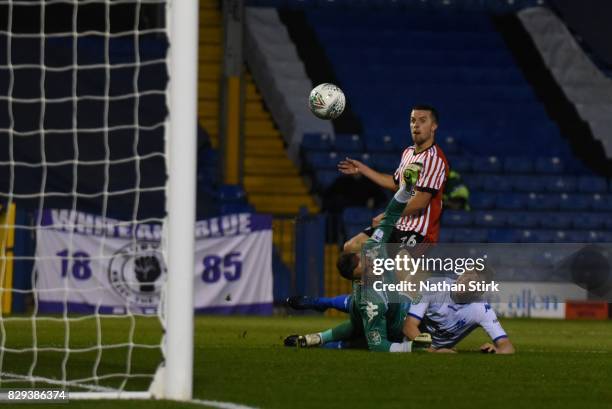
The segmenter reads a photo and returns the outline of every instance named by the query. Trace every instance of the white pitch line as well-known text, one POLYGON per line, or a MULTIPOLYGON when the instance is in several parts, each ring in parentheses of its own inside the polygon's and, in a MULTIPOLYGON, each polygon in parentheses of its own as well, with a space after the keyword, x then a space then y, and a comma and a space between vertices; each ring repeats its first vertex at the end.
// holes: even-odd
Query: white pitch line
POLYGON ((193 399, 188 402, 195 404, 209 406, 214 408, 225 409, 258 409, 258 408, 230 402, 225 402, 205 400, 193 399))

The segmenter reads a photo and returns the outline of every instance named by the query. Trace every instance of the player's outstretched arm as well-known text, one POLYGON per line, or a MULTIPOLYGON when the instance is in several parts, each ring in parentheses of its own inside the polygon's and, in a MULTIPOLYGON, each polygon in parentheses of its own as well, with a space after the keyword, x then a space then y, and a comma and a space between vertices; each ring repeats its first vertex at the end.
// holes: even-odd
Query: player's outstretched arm
POLYGON ((361 162, 347 157, 338 164, 338 169, 341 173, 349 175, 361 174, 380 186, 393 191, 397 190, 397 186, 395 183, 392 175, 382 173, 378 172, 361 162))
POLYGON ((509 338, 505 337, 495 340, 492 345, 491 343, 486 343, 481 346, 480 350, 484 353, 509 354, 515 354, 515 349, 509 338))
POLYGON ((422 333, 419 329, 420 320, 413 316, 409 316, 404 320, 403 333, 408 339, 413 340, 418 337, 422 333))

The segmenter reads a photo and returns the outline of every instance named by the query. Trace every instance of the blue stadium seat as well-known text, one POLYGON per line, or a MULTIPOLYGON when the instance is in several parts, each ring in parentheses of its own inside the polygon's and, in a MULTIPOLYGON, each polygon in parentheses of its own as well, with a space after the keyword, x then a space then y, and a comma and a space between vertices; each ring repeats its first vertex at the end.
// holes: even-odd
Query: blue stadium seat
POLYGON ((542 216, 536 212, 510 212, 507 217, 507 222, 508 226, 518 228, 534 228, 538 226, 542 216))
POLYGON ((548 229, 562 229, 569 228, 572 224, 572 215, 570 214, 558 212, 549 212, 542 215, 540 222, 541 226, 548 229))
POLYGON ((555 210, 559 208, 559 200, 558 196, 550 194, 544 194, 532 193, 527 196, 527 205, 528 209, 541 210, 555 210))
POLYGON ((485 177, 483 181, 483 187, 486 191, 495 192, 510 192, 512 189, 512 178, 508 176, 502 175, 491 175, 485 177))
POLYGON ((522 157, 507 157, 503 159, 503 170, 505 173, 514 174, 518 173, 521 174, 530 173, 533 171, 534 165, 532 158, 520 156, 522 157))
POLYGON ((588 231, 578 230, 571 230, 565 232, 565 242, 572 243, 586 243, 591 241, 591 236, 589 232, 588 231))
POLYGON ((327 170, 319 170, 315 172, 316 177, 316 181, 317 185, 320 190, 324 190, 330 187, 341 174, 337 171, 327 170))
POLYGON ((607 219, 609 218, 609 214, 605 213, 586 213, 580 212, 572 215, 572 221, 574 229, 591 229, 595 230, 606 227, 607 219))
POLYGON ((364 207, 348 207, 343 210, 342 215, 343 222, 346 224, 358 224, 362 226, 367 226, 371 224, 372 214, 372 210, 368 208, 364 207))
POLYGON ((549 243, 553 242, 555 235, 554 231, 548 230, 543 230, 535 229, 533 230, 528 229, 524 230, 520 230, 518 236, 519 234, 519 241, 525 243, 549 243))
POLYGON ((393 152, 396 150, 395 143, 392 136, 385 134, 378 134, 366 134, 364 138, 365 148, 367 152, 393 152))
POLYGON ((487 241, 490 243, 511 243, 517 241, 517 236, 516 231, 512 229, 499 228, 495 228, 488 231, 487 241))
POLYGON ((347 239, 355 236, 360 233, 364 229, 364 225, 354 224, 349 224, 344 226, 345 233, 347 239))
POLYGON ((378 153, 376 154, 372 154, 372 162, 374 169, 380 172, 389 174, 393 174, 397 168, 399 164, 401 158, 397 155, 393 154, 384 154, 378 153))
POLYGON ((527 195, 522 193, 496 193, 495 207, 498 209, 509 210, 519 210, 527 208, 527 195))
POLYGON ((536 159, 535 164, 535 168, 536 172, 540 173, 555 174, 561 174, 564 170, 564 165, 562 160, 558 157, 541 157, 536 159))
POLYGON ((334 138, 334 144, 336 151, 341 152, 362 152, 364 148, 364 145, 359 135, 357 134, 336 134, 334 138))
POLYGON ((512 177, 512 187, 514 191, 521 192, 534 193, 545 191, 548 181, 544 178, 540 177, 536 175, 516 175, 512 177))
POLYGON ((472 169, 472 163, 469 157, 465 156, 449 156, 447 157, 450 169, 458 172, 462 174, 462 178, 464 172, 470 172, 472 169))
MULTIPOLYGON (((462 179, 466 186, 472 191, 477 191, 483 189, 483 182, 486 176, 478 174, 462 174, 462 179)), ((453 168, 451 163, 451 165, 451 171, 453 168)))
POLYGON ((473 209, 480 210, 484 210, 491 209, 495 206, 496 196, 495 194, 479 192, 475 192, 470 194, 470 204, 473 209))
POLYGON ((573 194, 564 193, 560 194, 560 200, 559 204, 561 210, 571 210, 582 211, 587 209, 590 207, 591 197, 587 195, 581 194, 573 194))
POLYGON ((601 177, 587 176, 583 176, 578 179, 578 190, 582 192, 589 193, 607 193, 607 183, 606 179, 601 177))
POLYGON ((502 212, 488 211, 478 211, 474 213, 474 225, 480 227, 503 227, 506 223, 506 214, 502 212))
POLYGON ((590 203, 593 210, 602 211, 612 211, 612 195, 604 195, 596 193, 592 195, 590 203))
POLYGON ((612 232, 608 231, 599 231, 595 234, 597 234, 598 242, 607 243, 612 243, 612 232))
POLYGON ((307 151, 328 151, 332 149, 332 139, 329 133, 304 133, 301 145, 302 150, 307 151))
POLYGON ((440 138, 436 138, 445 155, 455 155, 460 153, 460 148, 457 142, 454 137, 450 136, 440 138))
POLYGON ((255 209, 251 205, 247 203, 222 203, 219 207, 220 214, 224 215, 228 214, 245 213, 254 213, 255 209))
POLYGON ((500 160, 496 156, 482 157, 479 156, 472 159, 472 168, 474 172, 483 173, 500 173, 502 169, 502 164, 500 160))
POLYGON ((441 243, 450 243, 454 241, 454 236, 455 232, 453 228, 447 227, 449 228, 443 228, 440 230, 439 241, 441 243))
POLYGON ((481 243, 486 241, 487 237, 487 230, 479 228, 459 228, 455 230, 454 238, 453 236, 455 242, 474 243, 481 243))
POLYGON ((217 195, 219 200, 227 204, 232 203, 240 202, 246 200, 246 194, 244 190, 241 185, 223 185, 218 188, 217 195))
POLYGON ((546 185, 547 190, 552 192, 569 193, 576 191, 577 187, 577 178, 570 176, 552 176, 548 181, 546 185))
POLYGON ((306 155, 306 161, 310 167, 316 170, 327 170, 336 169, 339 162, 342 158, 335 152, 308 152, 306 155))
POLYGON ((462 227, 471 225, 473 221, 473 214, 470 212, 459 210, 445 210, 443 213, 443 217, 442 221, 443 225, 448 226, 457 226, 462 227))

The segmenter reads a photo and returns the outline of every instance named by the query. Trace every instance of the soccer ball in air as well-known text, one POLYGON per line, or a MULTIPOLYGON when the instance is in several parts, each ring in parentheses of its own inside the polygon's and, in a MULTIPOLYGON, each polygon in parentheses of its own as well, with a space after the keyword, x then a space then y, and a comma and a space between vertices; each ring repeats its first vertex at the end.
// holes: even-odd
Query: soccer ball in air
POLYGON ((333 84, 328 83, 324 83, 315 87, 311 92, 309 98, 309 107, 313 114, 319 118, 328 120, 337 118, 343 111, 345 107, 345 96, 340 88, 333 84))

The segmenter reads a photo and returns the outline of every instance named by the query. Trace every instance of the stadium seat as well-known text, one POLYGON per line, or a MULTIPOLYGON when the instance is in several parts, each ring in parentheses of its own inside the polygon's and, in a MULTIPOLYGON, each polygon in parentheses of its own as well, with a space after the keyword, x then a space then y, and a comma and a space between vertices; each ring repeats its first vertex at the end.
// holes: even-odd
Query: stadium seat
POLYGON ((336 151, 341 152, 362 152, 364 148, 364 145, 359 135, 355 134, 336 134, 334 138, 334 144, 336 151))
POLYGON ((315 172, 316 178, 316 184, 320 190, 324 190, 330 187, 341 174, 337 171, 327 170, 320 170, 315 172))
POLYGON ((302 151, 324 151, 326 152, 332 149, 332 141, 331 136, 327 133, 304 133, 301 145, 302 151))
POLYGON ((439 241, 441 243, 450 243, 454 241, 454 236, 455 232, 453 228, 447 227, 449 228, 443 228, 440 230, 439 241))
POLYGON ((607 193, 607 183, 606 179, 601 177, 587 176, 583 176, 578 179, 578 190, 582 192, 589 193, 607 193))
POLYGON ((470 172, 472 169, 472 164, 470 158, 466 156, 448 156, 447 159, 448 160, 450 169, 456 171, 460 173, 470 172))
POLYGON ((345 225, 344 229, 345 233, 347 239, 355 236, 361 232, 364 228, 364 225, 354 224, 347 224, 349 225, 345 225))
POLYGON ((341 159, 336 152, 308 152, 306 155, 306 162, 312 169, 317 170, 327 170, 336 169, 338 163, 341 159))
POLYGON ((535 193, 544 191, 546 188, 546 186, 549 181, 542 177, 535 175, 516 175, 512 177, 512 189, 518 192, 535 193))
POLYGON ((391 154, 384 154, 378 153, 376 154, 372 154, 372 162, 374 169, 380 172, 384 173, 393 174, 397 168, 399 164, 400 159, 399 155, 391 154))
POLYGON ((486 191, 495 192, 508 192, 512 190, 512 178, 508 176, 502 175, 491 175, 485 177, 483 181, 483 187, 486 191))
POLYGON ((487 237, 487 230, 478 228, 460 228, 455 230, 454 239, 455 242, 474 243, 481 243, 486 241, 487 237))
POLYGON ((528 157, 507 157, 503 159, 503 170, 505 173, 514 174, 518 173, 521 174, 532 173, 534 166, 532 159, 528 157))
POLYGON ((502 165, 500 160, 496 156, 482 157, 479 156, 472 159, 472 171, 480 173, 500 173, 502 169, 502 165))
POLYGON ((535 171, 539 173, 554 174, 561 174, 564 170, 564 166, 562 160, 558 157, 541 157, 536 159, 535 164, 535 171))
POLYGON ((577 187, 577 181, 575 177, 569 176, 554 176, 547 180, 546 186, 547 190, 552 192, 569 193, 576 191, 577 187))
POLYGON ((612 195, 604 195, 597 193, 591 196, 590 204, 592 209, 599 211, 612 211, 612 195))
POLYGON ((443 217, 442 221, 443 225, 448 226, 455 226, 464 227, 471 226, 473 219, 473 213, 460 210, 445 210, 443 213, 443 217))
POLYGON ((559 205, 561 210, 573 210, 580 211, 588 209, 590 205, 590 198, 588 195, 580 194, 571 194, 563 193, 558 197, 560 198, 559 205))
POLYGON ((226 204, 240 202, 246 200, 246 194, 244 190, 241 185, 223 185, 218 188, 217 192, 217 196, 220 201, 226 204))
POLYGON ((254 213, 255 209, 247 203, 222 203, 219 207, 220 214, 224 215, 228 214, 245 213, 254 213))
POLYGON ((365 150, 372 153, 377 152, 393 152, 396 150, 395 143, 391 135, 376 133, 378 134, 367 134, 364 138, 365 150))
POLYGON ((534 228, 538 226, 541 219, 542 215, 536 212, 510 212, 507 217, 506 220, 509 227, 522 228, 534 228))
POLYGON ((545 228, 550 229, 562 229, 569 228, 572 223, 572 215, 570 214, 558 212, 550 212, 543 214, 540 220, 540 225, 545 228))
POLYGON ((591 229, 595 230, 606 227, 607 219, 609 218, 609 214, 605 213, 586 213, 580 212, 572 215, 572 224, 575 229, 591 229))
POLYGON ((343 222, 346 224, 358 224, 362 226, 366 226, 371 224, 372 214, 372 210, 365 207, 348 207, 343 210, 342 215, 343 222))
POLYGON ((578 230, 569 230, 571 231, 566 231, 564 235, 565 242, 572 243, 585 243, 589 242, 591 237, 589 232, 588 231, 578 230))
POLYGON ((516 231, 512 229, 496 228, 488 231, 487 241, 490 243, 511 243, 516 241, 516 231))
POLYGON ((496 201, 496 196, 495 194, 480 192, 475 192, 470 195, 470 204, 473 209, 480 210, 486 210, 494 208, 496 201))
POLYGON ((474 213, 474 225, 478 227, 503 227, 506 223, 506 214, 502 212, 488 211, 478 211, 474 213))
POLYGON ((557 195, 548 194, 530 193, 527 197, 527 205, 528 209, 541 210, 555 210, 559 208, 559 199, 557 195))
POLYGON ((532 230, 523 230, 519 231, 519 241, 526 243, 549 243, 553 242, 553 239, 555 235, 553 231, 547 230, 541 230, 536 229, 532 230))
POLYGON ((522 193, 496 193, 495 206, 497 209, 510 210, 519 210, 527 208, 527 195, 522 193))
MULTIPOLYGON (((472 191, 478 191, 483 189, 483 183, 485 176, 478 174, 462 174, 462 179, 466 186, 472 191)), ((454 169, 452 163, 451 164, 451 169, 454 169)))

